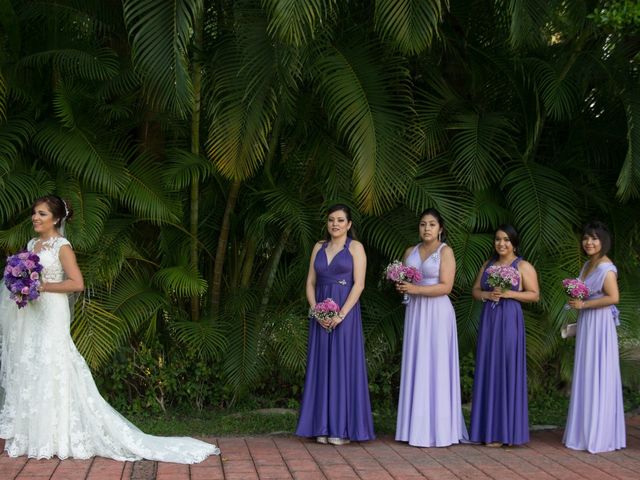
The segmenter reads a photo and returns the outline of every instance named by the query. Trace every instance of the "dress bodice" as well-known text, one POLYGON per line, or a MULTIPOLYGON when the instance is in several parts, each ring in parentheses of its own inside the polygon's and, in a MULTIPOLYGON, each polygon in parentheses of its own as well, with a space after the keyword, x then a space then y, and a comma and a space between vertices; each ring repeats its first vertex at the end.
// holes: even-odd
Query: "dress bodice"
POLYGON ((329 264, 326 252, 328 242, 323 243, 315 258, 314 267, 316 274, 316 285, 327 285, 337 283, 344 286, 353 286, 353 258, 349 250, 351 239, 348 237, 342 250, 337 253, 329 264))
MULTIPOLYGON (((594 299, 602 297, 604 294, 603 289, 605 276, 609 271, 613 271, 617 275, 617 269, 614 264, 610 262, 601 263, 592 271, 589 274, 584 280, 585 285, 589 288, 589 298, 594 299)), ((587 266, 586 262, 580 273, 580 277, 581 279, 587 266)))
POLYGON ((443 243, 427 258, 423 262, 420 256, 419 248, 420 244, 416 245, 407 258, 405 262, 407 266, 411 266, 418 269, 422 275, 421 281, 416 283, 418 285, 434 285, 439 283, 441 253, 441 249, 447 244, 443 243))
POLYGON ((65 245, 71 246, 70 242, 65 237, 54 237, 46 241, 38 243, 38 239, 34 238, 29 241, 27 248, 30 252, 36 253, 40 259, 40 263, 43 267, 41 274, 43 281, 49 283, 57 283, 64 280, 64 271, 59 258, 59 252, 61 247, 65 245))
MULTIPOLYGON (((592 271, 589 274, 583 281, 589 290, 589 299, 594 299, 601 298, 604 294, 603 287, 606 274, 611 270, 617 277, 617 269, 613 263, 609 262, 601 263, 592 271)), ((619 309, 614 305, 605 308, 610 308, 615 324, 619 326, 619 309)), ((582 278, 587 266, 587 262, 582 267, 580 274, 580 278, 582 278)))
MULTIPOLYGON (((488 282, 488 271, 487 273, 488 268, 495 264, 495 258, 488 262, 486 267, 482 274, 481 281, 481 289, 484 291, 492 291, 493 287, 490 286, 488 282)), ((512 267, 517 270, 518 269, 518 265, 522 259, 522 257, 516 257, 510 265, 512 267)), ((519 278, 515 285, 511 285, 511 290, 520 291, 520 283, 521 279, 519 278)))

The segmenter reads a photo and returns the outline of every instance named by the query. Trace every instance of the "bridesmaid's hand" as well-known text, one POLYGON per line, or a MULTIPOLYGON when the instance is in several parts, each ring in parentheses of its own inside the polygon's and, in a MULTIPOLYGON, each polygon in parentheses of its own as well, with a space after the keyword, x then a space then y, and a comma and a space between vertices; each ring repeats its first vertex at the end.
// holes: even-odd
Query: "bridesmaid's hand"
POLYGON ((345 315, 341 313, 337 313, 339 314, 328 321, 328 327, 332 329, 332 330, 336 328, 344 319, 345 315))
POLYGON ((501 289, 495 289, 491 291, 490 290, 488 300, 495 302, 498 302, 502 296, 503 293, 501 289))
POLYGON ((579 310, 586 308, 584 300, 576 299, 570 299, 568 302, 569 306, 574 309, 579 310))
POLYGON ((396 289, 399 293, 404 294, 412 294, 413 292, 414 285, 408 282, 405 282, 401 281, 401 282, 396 283, 396 289))
POLYGON ((502 298, 506 299, 510 298, 514 298, 513 293, 514 293, 511 289, 504 290, 497 288, 491 293, 495 293, 495 295, 498 299, 502 298))

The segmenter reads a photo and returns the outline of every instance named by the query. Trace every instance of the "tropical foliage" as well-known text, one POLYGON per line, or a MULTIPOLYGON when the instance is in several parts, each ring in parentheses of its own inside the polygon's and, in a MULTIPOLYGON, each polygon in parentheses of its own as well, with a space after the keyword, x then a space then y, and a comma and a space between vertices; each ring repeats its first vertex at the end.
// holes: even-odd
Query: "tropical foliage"
POLYGON ((232 399, 269 380, 281 385, 298 385, 304 368, 306 341, 304 282, 312 244, 321 236, 326 205, 339 201, 354 206, 356 227, 368 253, 368 284, 362 300, 370 370, 375 381, 380 368, 398 355, 403 313, 395 292, 381 290, 381 268, 416 240, 417 214, 428 206, 442 211, 458 264, 454 295, 462 353, 473 352, 479 307, 470 298, 470 285, 490 252, 493 229, 509 221, 521 231, 524 256, 538 268, 543 300, 526 309, 529 365, 534 390, 552 367, 556 383, 570 377, 571 346, 559 340, 558 329, 567 320, 560 280, 577 273, 582 261, 577 232, 584 221, 597 216, 611 225, 615 240, 613 255, 620 269, 622 325, 620 331, 626 382, 638 382, 640 323, 640 228, 636 220, 640 201, 640 41, 637 11, 624 6, 634 2, 477 0, 355 0, 270 0, 82 1, 0 0, 0 249, 12 253, 30 238, 29 205, 39 195, 54 191, 69 200, 76 213, 66 232, 76 249, 88 288, 76 303, 72 334, 85 357, 96 369, 118 355, 142 344, 161 345, 167 359, 202 358, 214 366, 232 399))

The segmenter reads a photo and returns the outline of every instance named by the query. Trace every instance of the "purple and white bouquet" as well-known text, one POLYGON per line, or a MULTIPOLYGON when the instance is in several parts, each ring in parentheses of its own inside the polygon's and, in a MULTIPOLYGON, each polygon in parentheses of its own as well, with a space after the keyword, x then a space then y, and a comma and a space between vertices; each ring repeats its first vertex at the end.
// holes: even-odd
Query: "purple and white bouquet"
MULTIPOLYGON (((309 309, 309 316, 315 317, 318 321, 322 321, 334 318, 334 317, 338 316, 340 309, 339 305, 330 298, 328 298, 320 302, 316 303, 315 307, 309 309)), ((332 333, 332 328, 324 328, 328 333, 332 333)))
MULTIPOLYGON (((497 289, 506 290, 518 284, 520 280, 520 274, 516 268, 509 266, 493 265, 487 268, 487 282, 492 288, 497 289)), ((492 306, 494 309, 498 302, 496 302, 492 306)))
MULTIPOLYGON (((416 283, 422 280, 422 274, 416 267, 404 265, 400 260, 395 260, 385 268, 384 275, 386 279, 395 283, 401 282, 416 283)), ((405 293, 403 296, 403 304, 409 304, 409 296, 405 293)))
POLYGON ((7 257, 7 263, 4 272, 3 280, 7 288, 10 292, 10 298, 17 304, 18 308, 23 308, 31 301, 35 300, 40 296, 39 288, 41 283, 40 278, 40 273, 43 268, 40 262, 39 256, 32 252, 24 251, 7 257))

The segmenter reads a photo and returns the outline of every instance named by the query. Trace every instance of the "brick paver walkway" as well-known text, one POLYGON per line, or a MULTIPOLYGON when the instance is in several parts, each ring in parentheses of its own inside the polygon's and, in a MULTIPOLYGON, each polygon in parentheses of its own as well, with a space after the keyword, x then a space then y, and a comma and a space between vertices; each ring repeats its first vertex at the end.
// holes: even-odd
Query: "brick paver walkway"
POLYGON ((487 480, 491 479, 564 480, 595 479, 599 480, 640 479, 640 416, 627 420, 627 448, 620 451, 597 455, 565 449, 561 444, 562 430, 533 432, 531 441, 527 446, 511 448, 491 448, 474 445, 460 445, 447 448, 417 448, 396 442, 389 435, 371 442, 335 447, 289 436, 259 437, 225 437, 208 439, 220 446, 223 455, 210 457, 200 464, 191 466, 147 461, 125 463, 99 458, 88 460, 30 460, 24 457, 13 459, 3 453, 0 457, 0 480, 7 480, 178 480, 327 479, 361 479, 365 480, 420 479, 454 480, 459 479, 487 480))

